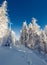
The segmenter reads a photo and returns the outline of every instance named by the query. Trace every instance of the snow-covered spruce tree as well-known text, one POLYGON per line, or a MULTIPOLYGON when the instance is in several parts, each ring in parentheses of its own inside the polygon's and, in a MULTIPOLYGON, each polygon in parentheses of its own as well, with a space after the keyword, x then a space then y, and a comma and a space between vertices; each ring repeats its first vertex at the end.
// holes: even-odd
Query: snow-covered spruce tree
POLYGON ((28 30, 28 37, 29 35, 28 40, 28 46, 29 48, 33 47, 33 46, 35 42, 33 32, 32 28, 32 24, 30 22, 28 30))
POLYGON ((45 52, 45 54, 47 50, 46 47, 47 43, 45 31, 43 30, 41 30, 40 39, 40 43, 41 41, 40 45, 41 51, 45 52))
POLYGON ((44 30, 47 37, 47 25, 45 25, 44 30))
POLYGON ((40 41, 39 40, 39 33, 38 33, 40 29, 40 26, 35 22, 38 21, 34 18, 32 18, 32 23, 29 24, 28 35, 29 33, 28 45, 31 49, 32 48, 38 47, 40 41))
POLYGON ((20 40, 21 44, 24 44, 26 46, 27 45, 28 37, 28 28, 26 22, 27 21, 23 22, 23 26, 21 31, 20 40))
POLYGON ((0 40, 1 38, 0 42, 1 40, 0 44, 1 46, 2 40, 2 39, 6 34, 8 27, 8 22, 7 9, 7 1, 4 1, 0 8, 0 40))
MULTIPOLYGON (((8 17, 7 8, 7 1, 5 0, 1 6, 0 9, 0 32, 1 44, 0 45, 4 46, 8 46, 15 45, 16 38, 15 35, 14 31, 10 30, 8 26, 9 21, 8 17), (13 43, 13 44, 12 45, 12 43, 13 43)), ((11 28, 11 25, 10 26, 11 28)))
POLYGON ((7 46, 11 46, 12 44, 12 39, 11 30, 5 40, 6 41, 4 45, 7 46))
POLYGON ((45 40, 46 44, 46 53, 47 51, 47 25, 45 25, 44 32, 45 30, 46 38, 45 40))
POLYGON ((36 22, 38 21, 34 18, 32 18, 32 28, 33 32, 39 34, 38 31, 39 33, 40 27, 36 22))
POLYGON ((43 52, 47 53, 47 25, 45 25, 44 30, 41 30, 40 41, 42 42, 40 43, 42 51, 45 51, 43 52))
POLYGON ((47 51, 47 25, 45 25, 44 32, 45 30, 46 38, 46 53, 47 51))
POLYGON ((8 30, 7 34, 3 37, 2 44, 2 46, 9 46, 10 47, 15 46, 16 40, 15 32, 9 29, 8 30))

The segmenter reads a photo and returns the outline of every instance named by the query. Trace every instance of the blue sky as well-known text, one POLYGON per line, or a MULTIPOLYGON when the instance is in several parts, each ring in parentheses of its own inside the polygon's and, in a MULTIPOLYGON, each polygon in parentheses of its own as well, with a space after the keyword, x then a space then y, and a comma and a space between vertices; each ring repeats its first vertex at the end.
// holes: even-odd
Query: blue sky
MULTIPOLYGON (((19 36, 20 30, 22 27, 23 22, 26 20, 28 25, 31 21, 31 18, 34 17, 39 21, 37 23, 43 28, 47 23, 47 0, 7 0, 8 4, 8 14, 11 22, 13 23, 12 28, 16 33, 17 36, 19 36)), ((5 0, 0 0, 0 5, 3 1, 5 0)))

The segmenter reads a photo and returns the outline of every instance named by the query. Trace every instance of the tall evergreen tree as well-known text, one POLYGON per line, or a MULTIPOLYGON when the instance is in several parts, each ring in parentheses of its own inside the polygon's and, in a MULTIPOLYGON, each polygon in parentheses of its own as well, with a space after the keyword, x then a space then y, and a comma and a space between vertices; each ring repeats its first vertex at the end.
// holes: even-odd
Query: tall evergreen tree
POLYGON ((8 19, 9 21, 7 14, 7 1, 5 0, 1 6, 0 9, 0 37, 2 37, 6 34, 8 27, 8 19))
POLYGON ((23 27, 22 28, 20 40, 21 40, 21 44, 25 44, 26 47, 27 44, 28 35, 28 31, 27 28, 28 30, 26 22, 26 20, 23 24, 23 27))

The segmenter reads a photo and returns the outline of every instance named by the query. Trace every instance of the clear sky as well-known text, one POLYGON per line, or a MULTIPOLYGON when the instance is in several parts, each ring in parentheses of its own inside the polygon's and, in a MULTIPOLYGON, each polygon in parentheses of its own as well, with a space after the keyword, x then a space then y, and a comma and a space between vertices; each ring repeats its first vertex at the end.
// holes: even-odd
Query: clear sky
MULTIPOLYGON (((8 4, 8 14, 11 22, 13 23, 12 28, 16 33, 17 36, 19 36, 20 30, 22 27, 23 22, 26 20, 28 25, 31 21, 31 18, 34 17, 39 21, 37 23, 43 28, 47 23, 47 0, 7 0, 8 4)), ((5 0, 0 0, 0 5, 3 1, 5 0)))

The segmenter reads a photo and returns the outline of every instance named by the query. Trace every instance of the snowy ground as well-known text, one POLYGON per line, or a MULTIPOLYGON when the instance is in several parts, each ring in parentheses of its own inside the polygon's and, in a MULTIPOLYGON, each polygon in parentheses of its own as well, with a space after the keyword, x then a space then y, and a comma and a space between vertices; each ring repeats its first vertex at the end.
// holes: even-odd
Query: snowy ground
POLYGON ((9 48, 7 47, 0 47, 0 65, 47 65, 47 63, 43 60, 45 59, 41 59, 37 54, 36 56, 36 52, 35 54, 32 50, 27 49, 29 48, 24 48, 26 47, 19 45, 21 46, 17 45, 16 46, 16 47, 9 48))

